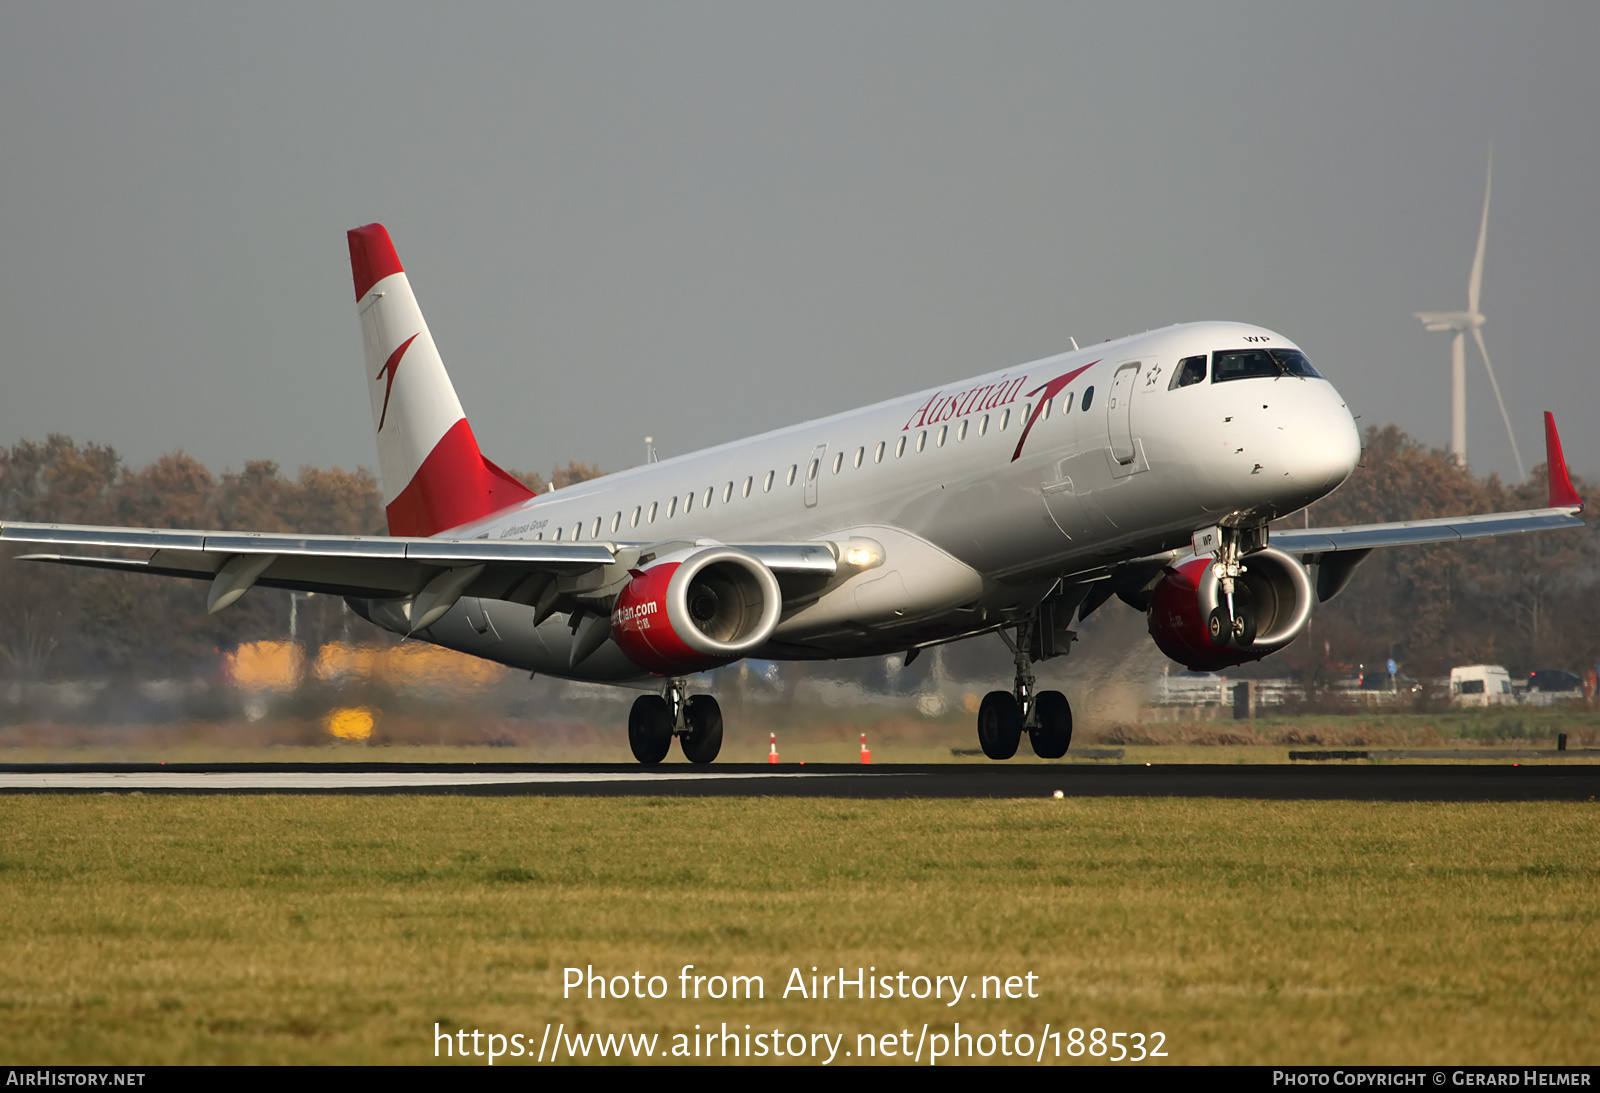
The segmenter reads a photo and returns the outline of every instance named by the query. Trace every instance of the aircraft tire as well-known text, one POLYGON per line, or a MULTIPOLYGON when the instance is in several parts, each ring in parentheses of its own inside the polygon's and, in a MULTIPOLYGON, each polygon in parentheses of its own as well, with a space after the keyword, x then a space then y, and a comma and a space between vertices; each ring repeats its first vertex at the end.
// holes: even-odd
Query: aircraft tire
POLYGON ((1232 639, 1231 624, 1226 607, 1218 605, 1211 613, 1208 619, 1208 633, 1213 644, 1220 647, 1230 644, 1232 639))
POLYGON ((978 732, 980 747, 989 759, 1004 760, 1013 758, 1019 745, 1022 728, 1021 712, 1014 696, 1009 692, 995 691, 987 694, 982 701, 978 714, 978 732))
POLYGON ((1241 609, 1239 616, 1234 621, 1233 644, 1240 648, 1248 648, 1255 642, 1258 627, 1255 612, 1247 606, 1241 609))
POLYGON ((1035 698, 1038 726, 1029 731, 1031 746, 1039 758, 1056 759, 1063 757, 1070 746, 1073 725, 1072 714, 1069 702, 1060 691, 1043 691, 1036 694, 1035 698))
POLYGON ((672 717, 666 702, 660 695, 644 695, 637 698, 630 711, 628 725, 629 744, 636 760, 644 764, 655 764, 664 759, 670 749, 672 738, 672 717))
POLYGON ((709 764, 718 756, 723 738, 723 720, 719 705, 713 696, 701 694, 691 696, 685 701, 684 716, 687 732, 680 738, 684 755, 694 764, 709 764))

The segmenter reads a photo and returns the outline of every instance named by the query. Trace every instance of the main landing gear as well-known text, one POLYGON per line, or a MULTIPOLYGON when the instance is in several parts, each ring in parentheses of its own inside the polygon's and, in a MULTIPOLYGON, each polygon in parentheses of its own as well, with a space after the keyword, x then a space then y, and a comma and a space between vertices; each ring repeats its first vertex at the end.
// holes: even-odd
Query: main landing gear
POLYGON ((667 756, 674 735, 679 738, 685 757, 695 764, 708 764, 718 756, 723 738, 723 720, 719 705, 713 696, 702 694, 684 696, 686 681, 682 679, 669 679, 662 694, 640 696, 633 705, 629 717, 628 733, 631 750, 638 761, 645 764, 657 764, 667 756))
POLYGON ((1035 679, 1031 671, 1031 619, 1018 624, 1014 647, 1016 672, 1013 692, 992 691, 983 698, 978 713, 978 735, 981 748, 988 758, 998 760, 1010 759, 1016 754, 1022 733, 1027 730, 1034 753, 1041 758, 1054 759, 1064 757, 1069 747, 1072 734, 1072 715, 1069 702, 1060 691, 1034 692, 1035 679))

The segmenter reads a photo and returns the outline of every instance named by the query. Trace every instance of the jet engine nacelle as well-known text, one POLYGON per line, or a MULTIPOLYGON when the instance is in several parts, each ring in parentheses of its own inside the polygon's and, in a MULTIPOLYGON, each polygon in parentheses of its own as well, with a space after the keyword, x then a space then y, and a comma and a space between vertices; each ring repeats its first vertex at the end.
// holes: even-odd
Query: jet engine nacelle
POLYGON ((643 569, 636 569, 618 597, 611 616, 612 638, 630 660, 647 670, 663 676, 682 675, 721 666, 750 653, 768 640, 779 621, 782 597, 776 578, 768 567, 750 555, 729 547, 710 547, 660 559, 643 569))
POLYGON ((1213 671, 1256 660, 1286 647, 1306 627, 1315 598, 1308 574, 1296 558, 1269 547, 1244 557, 1242 575, 1235 581, 1234 612, 1247 620, 1244 634, 1231 643, 1226 632, 1213 639, 1211 618, 1223 601, 1216 563, 1213 558, 1199 558, 1169 569, 1153 591, 1148 614, 1149 633, 1164 654, 1194 671, 1213 671))

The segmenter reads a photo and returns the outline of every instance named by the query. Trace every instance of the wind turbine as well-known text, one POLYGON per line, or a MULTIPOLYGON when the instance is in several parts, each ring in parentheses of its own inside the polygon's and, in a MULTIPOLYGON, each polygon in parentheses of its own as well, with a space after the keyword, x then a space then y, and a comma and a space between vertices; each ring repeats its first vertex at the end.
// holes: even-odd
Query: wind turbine
POLYGON ((1427 331, 1452 332, 1452 453, 1458 464, 1466 466, 1465 413, 1465 334, 1470 330, 1481 356, 1507 431, 1520 480, 1526 476, 1509 417, 1488 355, 1481 328, 1486 320, 1479 308, 1483 272, 1490 191, 1492 180, 1492 153, 1491 149, 1480 232, 1469 279, 1467 310, 1455 312, 1415 312, 1427 331))

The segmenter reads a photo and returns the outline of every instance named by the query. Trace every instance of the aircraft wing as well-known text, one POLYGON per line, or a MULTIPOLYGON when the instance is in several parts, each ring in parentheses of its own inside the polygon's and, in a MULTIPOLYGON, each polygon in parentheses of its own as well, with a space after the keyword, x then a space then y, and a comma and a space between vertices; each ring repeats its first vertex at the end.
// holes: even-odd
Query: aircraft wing
MULTIPOLYGON (((557 578, 579 578, 609 566, 633 566, 646 551, 700 544, 629 544, 508 539, 504 540, 315 535, 126 528, 77 525, 7 522, 0 524, 0 543, 150 550, 145 559, 59 554, 28 554, 17 559, 213 581, 212 608, 228 605, 252 585, 375 599, 400 598, 434 592, 452 596, 467 595, 533 604, 557 578)), ((826 542, 736 545, 771 568, 780 579, 801 578, 810 581, 834 575, 838 557, 826 542)))
POLYGON ((1270 545, 1289 553, 1303 555, 1455 541, 1517 533, 1587 526, 1576 515, 1582 508, 1551 507, 1524 511, 1390 523, 1290 530, 1274 530, 1270 536, 1270 545))

